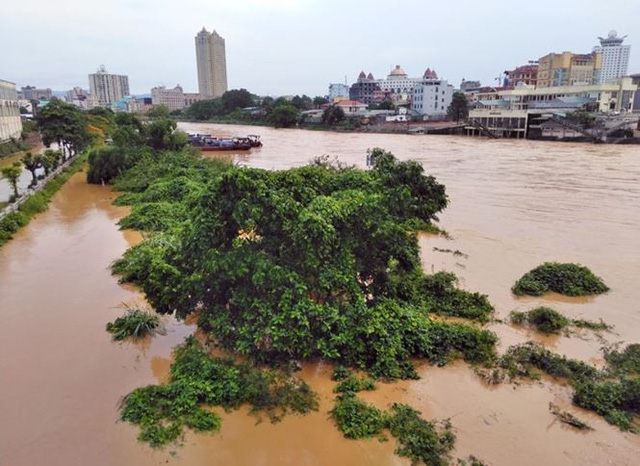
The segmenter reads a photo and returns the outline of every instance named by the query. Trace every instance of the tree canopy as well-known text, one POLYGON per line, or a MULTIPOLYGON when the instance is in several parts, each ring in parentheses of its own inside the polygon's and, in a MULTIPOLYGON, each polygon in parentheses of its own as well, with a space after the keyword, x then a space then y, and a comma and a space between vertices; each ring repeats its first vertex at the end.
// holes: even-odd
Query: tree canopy
MULTIPOLYGON (((122 226, 156 232, 150 239, 128 251, 113 269, 125 279, 139 284, 158 313, 176 313, 180 318, 198 312, 199 325, 229 350, 271 363, 319 356, 367 369, 384 378, 407 377, 413 373, 406 359, 415 355, 442 362, 451 351, 459 351, 471 361, 485 361, 492 356, 495 334, 460 324, 441 324, 430 320, 427 312, 466 307, 491 306, 474 298, 453 300, 451 279, 426 276, 421 270, 415 229, 428 228, 448 203, 444 187, 425 173, 418 162, 399 162, 392 154, 378 149, 371 153, 375 168, 369 171, 331 165, 322 160, 301 168, 274 172, 212 163, 185 155, 169 153, 144 158, 117 179, 116 189, 131 192, 118 201, 132 205, 132 214, 121 221, 122 226)), ((455 290, 466 297, 472 293, 455 290)))
POLYGON ((74 106, 54 98, 43 108, 38 112, 37 121, 39 130, 42 136, 44 144, 48 147, 54 142, 58 144, 64 155, 73 155, 87 148, 92 140, 88 130, 88 122, 87 115, 81 110, 74 106))
POLYGON ((461 92, 454 92, 452 97, 452 101, 447 110, 448 116, 458 122, 467 118, 469 114, 468 102, 465 94, 461 92))

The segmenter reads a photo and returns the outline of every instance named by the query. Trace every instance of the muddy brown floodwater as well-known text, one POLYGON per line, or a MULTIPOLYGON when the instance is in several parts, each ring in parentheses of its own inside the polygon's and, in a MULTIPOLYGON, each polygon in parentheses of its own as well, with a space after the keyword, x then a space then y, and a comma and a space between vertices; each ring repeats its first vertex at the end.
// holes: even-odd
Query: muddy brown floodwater
MULTIPOLYGON (((50 207, 0 250, 0 464, 9 466, 58 465, 302 465, 383 465, 410 464, 394 454, 395 441, 345 441, 327 416, 333 400, 329 365, 305 363, 301 374, 321 396, 320 410, 307 416, 287 416, 280 424, 259 423, 244 410, 224 414, 220 434, 187 434, 182 447, 156 451, 136 441, 137 428, 117 421, 120 398, 136 387, 166 380, 171 360, 171 349, 195 328, 167 318, 168 334, 135 344, 113 344, 103 326, 121 313, 120 303, 144 300, 134 288, 119 285, 109 271, 109 264, 142 237, 137 233, 118 230, 116 223, 128 210, 110 205, 115 195, 108 187, 86 185, 84 173, 78 173, 56 195, 50 207)), ((451 202, 440 221, 455 239, 420 236, 425 270, 450 270, 460 276, 462 287, 488 293, 499 317, 542 304, 552 305, 569 316, 604 320, 616 326, 613 333, 603 334, 609 342, 640 342, 640 151, 637 147, 543 143, 528 141, 493 141, 453 137, 330 133, 233 126, 182 124, 183 129, 222 136, 261 133, 265 146, 248 154, 227 155, 240 164, 273 169, 302 165, 317 155, 332 154, 344 162, 364 166, 366 149, 378 146, 393 151, 400 159, 415 159, 447 186, 451 202), (580 262, 592 268, 613 290, 597 298, 571 299, 554 296, 515 299, 508 291, 515 280, 532 267, 549 260, 580 262), (466 257, 435 251, 434 247, 461 251, 466 257)), ((494 465, 534 465, 639 464, 640 437, 620 432, 595 415, 572 406, 570 388, 554 382, 486 387, 466 364, 459 362, 443 368, 419 365, 420 380, 386 384, 362 397, 382 408, 395 401, 411 403, 428 418, 450 418, 457 432, 456 456, 473 454, 494 465), (588 421, 597 430, 584 434, 560 424, 547 410, 550 401, 588 421)), ((601 341, 587 331, 570 337, 545 337, 505 324, 493 324, 503 347, 530 339, 540 340, 557 352, 596 363, 602 362, 601 341)))

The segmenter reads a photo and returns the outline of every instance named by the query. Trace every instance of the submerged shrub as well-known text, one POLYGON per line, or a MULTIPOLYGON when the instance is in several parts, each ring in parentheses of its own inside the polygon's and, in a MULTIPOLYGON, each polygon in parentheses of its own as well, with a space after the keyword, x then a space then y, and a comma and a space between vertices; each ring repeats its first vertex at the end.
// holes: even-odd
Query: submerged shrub
POLYGON ((529 295, 538 296, 548 292, 556 292, 564 295, 573 296, 581 296, 595 294, 600 294, 609 291, 609 289, 600 278, 595 275, 586 267, 577 264, 567 263, 552 263, 548 262, 532 270, 519 279, 512 288, 513 293, 517 295, 529 295))
POLYGON ((640 344, 629 344, 624 350, 620 352, 616 350, 607 352, 605 355, 605 359, 609 368, 613 373, 620 374, 627 374, 631 375, 635 374, 640 375, 640 344))
POLYGON ((125 315, 106 325, 106 330, 113 335, 113 340, 123 340, 130 337, 139 338, 158 333, 164 334, 164 328, 159 316, 151 311, 128 307, 127 306, 125 315))
POLYGON ((396 453, 401 456, 405 456, 411 459, 412 463, 422 462, 427 465, 439 466, 449 464, 449 456, 455 444, 455 436, 448 421, 444 423, 444 427, 439 431, 432 422, 426 421, 420 417, 420 412, 407 405, 395 403, 388 412, 387 424, 390 432, 396 439, 398 444, 396 453))
POLYGON ((368 391, 375 390, 376 386, 374 381, 370 378, 361 378, 351 374, 346 378, 336 385, 334 392, 355 394, 360 391, 368 391))
POLYGON ((597 381, 589 379, 581 380, 574 384, 575 390, 573 400, 575 404, 586 409, 592 410, 603 416, 610 423, 618 426, 621 430, 637 432, 638 428, 634 423, 634 417, 640 416, 640 377, 630 378, 623 377, 620 381, 597 381))
POLYGON ((425 302, 426 307, 432 312, 439 314, 477 320, 481 322, 487 322, 489 319, 494 309, 486 295, 470 292, 456 288, 457 277, 453 273, 445 272, 439 272, 432 275, 427 275, 422 278, 418 285, 419 292, 422 296, 425 302))
POLYGON ((386 418, 382 411, 352 395, 349 394, 338 397, 334 407, 330 413, 336 423, 338 428, 346 438, 357 439, 372 437, 380 434, 385 427, 386 423, 386 418))
POLYGON ((216 358, 211 356, 203 345, 195 337, 188 337, 185 343, 175 350, 175 360, 171 367, 169 384, 163 385, 153 385, 136 389, 124 399, 121 412, 121 419, 140 426, 139 439, 155 446, 165 445, 181 437, 185 427, 200 431, 214 431, 219 429, 221 422, 218 415, 207 410, 205 406, 221 406, 227 409, 235 409, 246 403, 250 405, 253 414, 266 413, 273 423, 289 412, 305 414, 318 408, 317 396, 305 382, 280 372, 264 369, 258 369, 248 364, 236 364, 231 358, 216 358))
POLYGON ((513 311, 511 314, 511 320, 515 323, 523 324, 528 323, 535 327, 539 331, 546 333, 558 333, 569 325, 571 321, 555 310, 547 307, 539 307, 526 312, 521 312, 513 311))
POLYGON ((596 332, 605 330, 606 331, 610 330, 614 327, 612 325, 608 324, 601 319, 597 322, 581 319, 573 319, 572 324, 576 327, 581 328, 585 328, 596 332))
POLYGON ((568 378, 572 380, 581 380, 589 378, 593 379, 600 377, 599 371, 594 367, 587 364, 581 361, 570 359, 552 352, 541 345, 533 342, 529 342, 524 344, 510 347, 507 351, 498 361, 498 367, 506 371, 510 378, 523 377, 537 379, 540 377, 540 371, 554 377, 568 378))

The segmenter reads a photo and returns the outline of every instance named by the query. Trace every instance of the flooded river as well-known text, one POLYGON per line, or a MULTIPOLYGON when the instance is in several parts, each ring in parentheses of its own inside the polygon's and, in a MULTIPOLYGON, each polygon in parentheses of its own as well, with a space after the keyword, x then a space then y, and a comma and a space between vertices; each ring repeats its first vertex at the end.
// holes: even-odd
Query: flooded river
MULTIPOLYGON (((115 195, 108 187, 86 185, 84 173, 75 174, 54 198, 50 207, 0 250, 0 466, 65 465, 335 465, 390 465, 410 463, 394 454, 395 442, 343 440, 327 415, 332 403, 330 366, 306 363, 301 374, 321 396, 320 410, 305 417, 289 416, 279 424, 259 423, 244 410, 223 414, 222 431, 216 435, 188 433, 182 447, 156 451, 136 441, 137 428, 117 421, 119 400, 135 387, 166 380, 172 350, 194 327, 167 319, 168 334, 137 344, 113 344, 103 326, 123 312, 119 305, 143 300, 133 287, 122 286, 110 275, 109 264, 142 238, 137 232, 120 232, 115 224, 128 210, 110 205, 115 195)), ((321 154, 335 155, 343 162, 364 166, 366 149, 378 146, 392 151, 401 159, 417 159, 446 186, 452 203, 441 217, 441 223, 454 240, 421 236, 423 264, 428 271, 446 269, 457 273, 463 287, 487 293, 502 319, 513 309, 525 310, 546 303, 570 316, 605 321, 616 326, 613 333, 603 334, 609 342, 640 342, 640 150, 632 146, 600 146, 519 141, 496 141, 439 136, 345 134, 212 125, 182 125, 184 129, 222 136, 261 133, 265 146, 248 154, 230 156, 240 164, 273 169, 300 165, 321 154), (514 281, 532 267, 549 260, 580 262, 592 268, 613 290, 596 298, 514 298, 509 291, 514 281), (433 247, 463 251, 464 257, 436 251, 433 247)), ((456 456, 475 455, 493 465, 534 465, 637 464, 640 457, 640 436, 622 433, 599 417, 571 406, 569 388, 553 382, 487 387, 465 363, 458 363, 442 368, 420 365, 421 380, 388 384, 362 396, 382 408, 394 401, 408 402, 429 418, 450 418, 457 433, 456 456), (550 401, 588 421, 597 430, 585 434, 563 426, 547 410, 550 401)), ((568 356, 600 363, 602 342, 586 331, 570 337, 541 337, 520 328, 494 323, 503 347, 533 338, 568 356)))

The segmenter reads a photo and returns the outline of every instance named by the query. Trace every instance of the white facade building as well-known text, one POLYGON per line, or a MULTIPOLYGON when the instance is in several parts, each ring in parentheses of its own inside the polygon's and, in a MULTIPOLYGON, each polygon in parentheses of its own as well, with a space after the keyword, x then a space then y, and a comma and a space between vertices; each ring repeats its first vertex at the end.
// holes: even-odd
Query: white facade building
POLYGON ((185 107, 185 95, 181 86, 178 84, 172 89, 168 89, 163 86, 151 88, 152 104, 155 105, 163 105, 169 108, 170 111, 181 110, 185 107))
POLYGON ((422 81, 422 78, 410 78, 398 64, 385 79, 378 80, 378 85, 383 92, 393 93, 401 95, 411 95, 416 84, 422 81))
POLYGON ((128 77, 123 75, 108 74, 103 64, 101 65, 97 72, 89 75, 90 89, 95 106, 108 107, 113 102, 121 100, 124 97, 130 95, 129 88, 128 77))
POLYGON ((334 83, 329 85, 329 102, 333 102, 337 99, 343 99, 341 98, 349 99, 349 92, 350 86, 343 84, 338 83, 334 83))
POLYGON ((195 40, 197 68, 199 91, 200 94, 206 97, 219 97, 227 91, 226 47, 225 40, 214 30, 211 34, 204 28, 196 35, 195 40))
POLYGON ((452 101, 453 91, 453 86, 449 84, 446 80, 442 80, 435 78, 423 78, 419 83, 415 85, 413 92, 412 104, 412 108, 419 113, 429 118, 440 117, 445 117, 447 114, 447 110, 452 101))
POLYGON ((0 142, 4 142, 12 138, 19 138, 22 131, 22 126, 17 92, 15 83, 5 81, 0 79, 0 142))
POLYGON ((631 45, 621 45, 627 36, 622 37, 618 37, 617 32, 613 30, 609 32, 607 38, 598 37, 601 45, 594 47, 593 51, 602 55, 602 64, 599 83, 605 83, 628 75, 628 68, 631 45))

